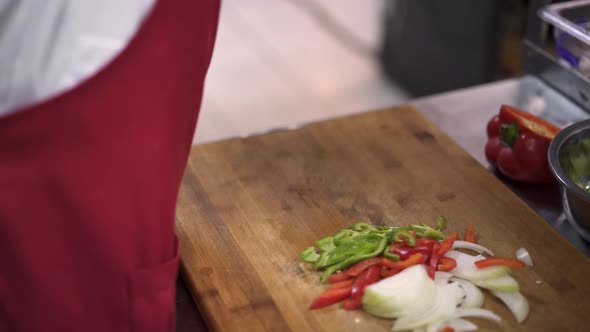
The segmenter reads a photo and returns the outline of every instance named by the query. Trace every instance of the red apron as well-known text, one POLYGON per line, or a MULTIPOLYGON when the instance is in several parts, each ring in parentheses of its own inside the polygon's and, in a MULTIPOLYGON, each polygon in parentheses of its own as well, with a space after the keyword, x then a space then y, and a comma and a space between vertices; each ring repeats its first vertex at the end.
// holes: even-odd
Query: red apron
POLYGON ((0 119, 0 331, 55 331, 64 332, 173 331, 175 326, 175 281, 178 265, 178 248, 173 226, 176 197, 188 155, 200 105, 205 74, 211 57, 219 10, 219 0, 159 0, 125 50, 100 72, 69 91, 34 106, 0 119))

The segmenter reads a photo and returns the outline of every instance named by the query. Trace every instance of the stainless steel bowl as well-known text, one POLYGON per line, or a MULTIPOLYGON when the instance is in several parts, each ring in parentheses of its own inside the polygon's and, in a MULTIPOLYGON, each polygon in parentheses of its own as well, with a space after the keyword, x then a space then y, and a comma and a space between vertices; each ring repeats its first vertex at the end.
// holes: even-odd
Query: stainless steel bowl
POLYGON ((574 182, 583 183, 590 183, 590 149, 587 149, 590 143, 590 120, 585 120, 571 125, 560 131, 550 144, 548 155, 550 168, 554 175, 560 183, 563 203, 563 208, 566 215, 569 220, 579 233, 585 240, 590 241, 590 193, 583 189, 574 182))

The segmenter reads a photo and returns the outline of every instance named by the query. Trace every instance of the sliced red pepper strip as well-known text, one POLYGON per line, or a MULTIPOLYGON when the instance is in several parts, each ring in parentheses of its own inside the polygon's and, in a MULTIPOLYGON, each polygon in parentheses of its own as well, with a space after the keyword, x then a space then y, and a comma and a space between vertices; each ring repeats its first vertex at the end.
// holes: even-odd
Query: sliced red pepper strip
POLYGON ((357 277, 356 282, 353 284, 351 298, 360 300, 364 294, 364 291, 366 287, 378 281, 379 281, 380 269, 378 265, 373 265, 366 270, 357 277))
POLYGON ((349 298, 343 302, 343 308, 347 310, 356 310, 361 308, 362 306, 362 304, 360 300, 354 300, 349 298))
POLYGON ((430 245, 436 243, 434 242, 438 242, 436 240, 429 238, 417 238, 416 241, 416 246, 425 245, 430 245))
POLYGON ((390 260, 385 258, 382 258, 381 263, 383 266, 387 266, 388 268, 400 271, 410 266, 422 263, 424 261, 425 255, 424 255, 420 253, 416 253, 409 257, 408 259, 396 262, 390 260))
POLYGON ((440 243, 440 247, 439 256, 443 256, 449 251, 450 251, 452 247, 455 240, 454 237, 448 237, 440 243))
POLYGON ((367 273, 368 275, 369 269, 365 269, 367 270, 362 271, 359 275, 355 280, 354 284, 352 285, 351 298, 353 300, 359 299, 362 295, 361 293, 364 293, 364 286, 363 288, 366 278, 367 273))
POLYGON ((393 236, 392 238, 394 243, 402 243, 405 245, 410 246, 414 246, 415 244, 416 238, 415 231, 411 230, 401 229, 394 231, 393 236))
POLYGON ((473 225, 469 225, 466 230, 465 233, 464 240, 468 242, 475 243, 476 243, 475 234, 475 229, 473 225))
POLYGON ((434 275, 438 266, 440 251, 440 245, 437 241, 437 243, 435 243, 432 250, 432 254, 429 262, 427 271, 429 276, 433 279, 434 279, 434 275))
POLYGON ((347 287, 349 288, 344 288, 328 290, 318 296, 312 303, 309 308, 311 310, 322 308, 341 301, 346 299, 350 296, 352 291, 352 287, 347 287))
POLYGON ((447 326, 442 329, 438 331, 440 332, 455 332, 454 328, 450 327, 451 326, 447 326))
POLYGON ((398 255, 402 261, 417 253, 421 253, 426 257, 425 261, 429 261, 430 256, 432 251, 432 248, 437 241, 433 241, 422 245, 410 246, 394 246, 392 252, 398 255))
POLYGON ((381 266, 380 274, 381 278, 386 278, 394 275, 400 272, 402 270, 398 270, 390 268, 384 265, 381 266))
POLYGON ((460 240, 459 234, 456 230, 451 236, 447 237, 447 239, 452 239, 454 241, 460 240))
POLYGON ((366 285, 368 286, 379 281, 381 278, 379 277, 379 273, 380 269, 378 265, 376 266, 372 266, 369 270, 368 274, 367 275, 367 280, 370 282, 366 285))
POLYGON ((453 258, 442 256, 438 258, 440 259, 439 260, 437 268, 438 271, 443 271, 447 272, 452 270, 457 266, 457 262, 453 258))
POLYGON ((524 267, 525 263, 519 260, 510 258, 497 258, 493 257, 495 258, 488 258, 478 261, 475 262, 475 264, 478 269, 482 269, 487 267, 496 266, 506 266, 517 269, 520 268, 524 267))
POLYGON ((335 283, 350 279, 354 278, 353 277, 343 272, 340 272, 333 274, 326 280, 331 283, 335 283))
POLYGON ((376 265, 372 265, 367 269, 362 272, 355 280, 355 282, 352 286, 351 298, 343 303, 344 308, 348 310, 353 310, 357 309, 361 307, 361 301, 366 287, 380 280, 380 268, 376 265))
POLYGON ((394 253, 394 249, 399 248, 404 248, 411 247, 404 242, 395 242, 391 243, 391 248, 390 252, 394 253))
POLYGON ((382 263, 381 262, 381 258, 379 257, 375 257, 367 259, 366 259, 354 265, 348 269, 343 272, 349 275, 349 276, 354 277, 358 276, 364 271, 370 267, 374 265, 382 263))
POLYGON ((354 285, 355 280, 356 279, 352 278, 350 279, 349 279, 337 282, 330 285, 325 289, 327 290, 338 289, 343 288, 352 287, 353 283, 354 285))

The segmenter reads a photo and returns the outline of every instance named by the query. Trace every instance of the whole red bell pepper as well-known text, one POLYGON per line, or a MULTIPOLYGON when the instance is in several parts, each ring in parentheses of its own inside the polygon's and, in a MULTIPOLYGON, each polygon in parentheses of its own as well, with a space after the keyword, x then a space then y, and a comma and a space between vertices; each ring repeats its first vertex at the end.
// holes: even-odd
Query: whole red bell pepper
POLYGON ((531 114, 506 105, 502 105, 499 114, 491 119, 487 126, 488 141, 485 147, 485 154, 488 161, 499 169, 502 174, 513 180, 527 182, 548 182, 555 181, 548 166, 547 155, 550 142, 560 130, 560 128, 546 121, 531 114))

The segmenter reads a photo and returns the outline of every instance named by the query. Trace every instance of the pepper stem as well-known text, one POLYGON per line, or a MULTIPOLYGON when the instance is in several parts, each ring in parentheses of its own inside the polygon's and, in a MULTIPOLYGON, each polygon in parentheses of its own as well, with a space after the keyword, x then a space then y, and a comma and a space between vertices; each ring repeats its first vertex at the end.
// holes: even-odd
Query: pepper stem
POLYGON ((500 134, 499 136, 501 144, 508 147, 514 145, 520 133, 520 131, 517 123, 515 122, 509 122, 511 123, 506 123, 501 125, 500 130, 500 134))

